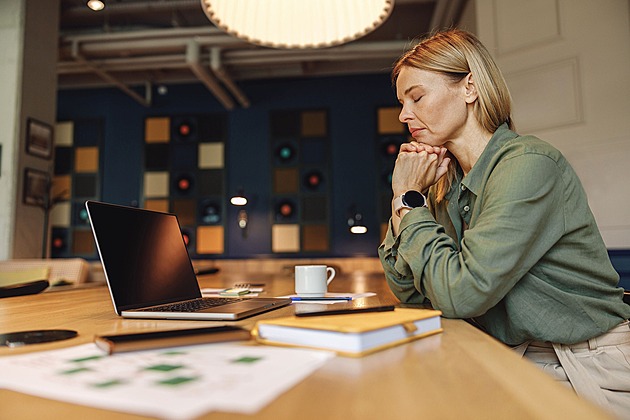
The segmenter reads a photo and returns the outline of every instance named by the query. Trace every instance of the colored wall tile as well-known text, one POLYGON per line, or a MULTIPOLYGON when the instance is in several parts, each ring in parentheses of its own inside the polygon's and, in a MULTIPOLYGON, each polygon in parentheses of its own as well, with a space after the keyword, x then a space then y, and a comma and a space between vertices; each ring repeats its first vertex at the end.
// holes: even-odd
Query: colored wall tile
POLYGON ((55 125, 54 136, 54 142, 55 146, 73 146, 74 130, 74 125, 72 121, 67 121, 65 122, 60 122, 55 125))
POLYGON ((169 212, 169 201, 166 199, 147 199, 144 203, 144 208, 148 210, 151 210, 161 212, 169 212))
POLYGON ((188 172, 182 173, 171 173, 171 195, 182 197, 189 197, 193 196, 196 188, 196 177, 192 174, 188 172))
POLYGON ((71 223, 71 206, 70 202, 61 202, 53 207, 50 213, 50 225, 57 227, 69 227, 71 223))
POLYGON ((197 228, 197 236, 196 240, 197 244, 196 250, 197 254, 222 254, 224 251, 224 230, 223 226, 201 226, 197 228))
POLYGON ((216 195, 223 195, 223 186, 224 178, 223 171, 218 169, 214 170, 203 170, 198 172, 197 180, 199 185, 198 187, 198 191, 201 196, 216 195))
POLYGON ((301 113, 301 136, 306 137, 322 137, 327 136, 327 113, 324 111, 305 111, 301 113))
POLYGON ((302 199, 302 219, 306 222, 322 222, 327 220, 328 214, 328 202, 326 196, 307 196, 302 199))
POLYGON ((69 229, 62 227, 57 227, 53 226, 51 230, 51 257, 63 257, 67 253, 68 249, 69 241, 68 242, 69 234, 69 229))
POLYGON ((299 177, 297 168, 274 168, 273 173, 273 190, 275 194, 288 194, 297 193, 299 189, 299 177))
POLYGON ((98 193, 97 176, 94 174, 78 174, 74 176, 73 189, 73 198, 96 198, 98 193))
MULTIPOLYGON (((173 144, 170 152, 171 160, 171 167, 174 169, 190 169, 195 167, 198 163, 198 158, 197 154, 198 148, 196 144, 187 143, 185 144, 173 144)), ((221 168, 223 165, 221 162, 221 168)))
POLYGON ((270 122, 271 136, 274 138, 283 138, 298 137, 300 133, 300 121, 298 111, 279 111, 271 113, 270 122))
POLYGON ((198 121, 198 137, 200 142, 221 142, 227 140, 227 119, 222 115, 210 115, 202 117, 198 121))
POLYGON ((55 155, 54 174, 67 174, 72 172, 73 166, 73 161, 74 151, 72 147, 61 146, 55 148, 55 155))
POLYGON ((377 112, 377 129, 379 134, 390 134, 405 133, 405 127, 399 120, 400 108, 396 107, 389 107, 385 108, 379 108, 377 112))
POLYGON ((276 224, 272 226, 272 251, 277 253, 284 252, 300 252, 300 226, 296 224, 276 224))
POLYGON ((166 172, 146 172, 144 175, 144 195, 146 198, 167 197, 169 194, 169 174, 166 172))
POLYGON ((53 198, 58 199, 69 200, 71 196, 72 186, 72 179, 70 175, 59 175, 53 177, 53 182, 51 192, 53 198))
POLYGON ((89 226, 89 218, 87 210, 85 206, 84 202, 81 201, 73 203, 72 218, 72 226, 89 226))
POLYGON ((173 119, 172 123, 173 121, 171 132, 172 139, 177 142, 190 142, 197 141, 197 134, 198 132, 196 119, 191 117, 179 117, 173 119))
POLYGON ((199 169, 219 169, 224 167, 224 147, 223 143, 199 143, 198 165, 199 169))
POLYGON ((150 143, 162 143, 170 141, 170 117, 154 117, 152 118, 147 118, 145 121, 145 142, 150 143))
POLYGON ((328 227, 325 225, 304 225, 302 230, 303 234, 303 251, 307 252, 310 251, 329 251, 329 236, 328 227))
POLYGON ((144 158, 145 160, 144 165, 146 170, 153 171, 167 170, 169 163, 169 153, 170 145, 167 143, 152 143, 150 144, 145 144, 145 153, 144 158))
POLYGON ((95 253, 95 247, 93 238, 91 230, 75 230, 73 233, 72 250, 75 255, 87 255, 95 253))
POLYGON ((183 199, 179 200, 172 200, 172 208, 173 212, 177 215, 180 225, 194 225, 196 220, 196 201, 189 199, 183 199))
POLYGON ((90 173, 98 172, 99 166, 99 151, 98 147, 77 147, 75 150, 75 172, 90 173))
POLYGON ((200 202, 199 207, 199 211, 198 218, 200 223, 205 224, 217 224, 221 223, 222 217, 222 212, 220 200, 205 199, 200 202))

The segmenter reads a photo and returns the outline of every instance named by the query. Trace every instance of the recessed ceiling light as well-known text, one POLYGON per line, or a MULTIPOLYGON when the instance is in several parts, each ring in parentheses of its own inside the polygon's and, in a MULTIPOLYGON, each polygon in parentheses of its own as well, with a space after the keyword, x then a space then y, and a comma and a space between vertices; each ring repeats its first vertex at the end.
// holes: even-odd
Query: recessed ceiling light
POLYGON ((105 5, 103 1, 99 0, 90 0, 87 2, 87 6, 92 10, 95 11, 99 11, 103 9, 104 9, 105 5))

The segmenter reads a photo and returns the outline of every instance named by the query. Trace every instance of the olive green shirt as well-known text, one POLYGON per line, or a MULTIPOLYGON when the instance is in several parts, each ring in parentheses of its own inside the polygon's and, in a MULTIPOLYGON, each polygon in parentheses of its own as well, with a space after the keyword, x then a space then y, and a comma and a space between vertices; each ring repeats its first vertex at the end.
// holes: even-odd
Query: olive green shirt
POLYGON ((514 345, 530 340, 572 344, 600 335, 630 317, 630 306, 622 302, 623 290, 618 287, 619 277, 612 266, 580 181, 562 154, 550 145, 532 136, 518 136, 504 124, 496 131, 477 162, 464 178, 460 172, 447 195, 439 204, 429 196, 429 206, 411 210, 402 219, 397 237, 393 235, 391 221, 386 237, 378 250, 389 287, 403 303, 422 303, 428 301, 447 318, 474 318, 474 323, 504 343, 514 345))

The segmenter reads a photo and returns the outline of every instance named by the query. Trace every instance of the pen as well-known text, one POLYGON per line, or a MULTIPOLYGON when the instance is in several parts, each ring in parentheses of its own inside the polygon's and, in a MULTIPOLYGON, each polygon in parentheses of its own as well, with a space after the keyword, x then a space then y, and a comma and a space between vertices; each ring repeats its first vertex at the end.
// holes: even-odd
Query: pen
POLYGON ((291 297, 292 302, 293 301, 316 301, 329 300, 327 301, 334 300, 352 300, 352 297, 348 297, 344 296, 345 297, 291 297))

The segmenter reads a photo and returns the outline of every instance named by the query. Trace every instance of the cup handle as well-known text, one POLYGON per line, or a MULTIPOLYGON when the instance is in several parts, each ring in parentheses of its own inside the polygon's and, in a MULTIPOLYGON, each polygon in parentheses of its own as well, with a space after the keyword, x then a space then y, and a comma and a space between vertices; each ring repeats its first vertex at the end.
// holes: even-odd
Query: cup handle
POLYGON ((327 285, 329 285, 335 277, 336 273, 335 269, 332 267, 327 267, 326 269, 327 273, 329 273, 327 280, 327 285))

